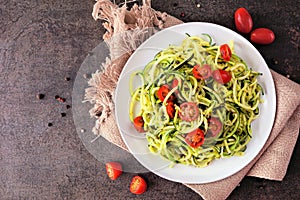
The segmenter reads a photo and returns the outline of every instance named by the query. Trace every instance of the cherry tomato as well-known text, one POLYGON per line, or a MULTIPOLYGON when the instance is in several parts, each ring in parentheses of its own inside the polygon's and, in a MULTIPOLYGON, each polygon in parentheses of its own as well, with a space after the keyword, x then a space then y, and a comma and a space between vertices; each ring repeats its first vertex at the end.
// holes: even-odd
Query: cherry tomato
POLYGON ((204 66, 196 65, 194 66, 193 71, 192 71, 195 78, 198 79, 206 80, 207 79, 210 77, 211 77, 211 69, 210 65, 206 64, 202 65, 204 66))
MULTIPOLYGON (((157 92, 157 94, 158 98, 162 101, 164 101, 165 98, 170 91, 170 89, 168 85, 162 85, 157 92)), ((168 102, 173 101, 175 99, 174 95, 171 95, 167 101, 168 102)))
POLYGON ((190 146, 193 148, 197 148, 203 144, 204 142, 204 133, 201 129, 197 128, 197 129, 189 133, 185 136, 185 142, 190 146))
POLYGON ((239 32, 244 33, 248 33, 252 30, 253 24, 252 18, 248 11, 244 8, 238 8, 235 12, 234 16, 235 24, 236 27, 239 32))
POLYGON ((228 44, 224 44, 220 46, 220 52, 222 57, 225 61, 229 61, 231 59, 232 53, 230 48, 228 44))
POLYGON ((168 102, 166 107, 167 111, 168 114, 171 119, 174 118, 175 112, 175 107, 173 102, 168 102))
POLYGON ((229 82, 230 81, 232 77, 230 73, 226 71, 221 69, 216 69, 218 70, 214 70, 212 74, 213 77, 215 81, 221 84, 225 84, 229 82))
POLYGON ((141 133, 145 132, 144 127, 143 129, 144 123, 144 121, 142 116, 139 116, 135 117, 133 121, 135 129, 139 132, 141 133))
POLYGON ((131 193, 136 194, 141 194, 145 192, 147 188, 147 184, 145 180, 142 177, 138 176, 134 176, 132 180, 130 185, 130 189, 131 193))
POLYGON ((199 115, 199 109, 196 103, 192 102, 185 102, 180 105, 180 109, 179 116, 182 120, 189 122, 195 120, 199 115))
POLYGON ((176 77, 172 82, 172 88, 176 88, 174 87, 178 86, 179 81, 176 77))
MULTIPOLYGON (((174 88, 178 86, 179 82, 180 81, 182 80, 178 80, 176 77, 172 82, 172 88, 174 88)), ((177 90, 176 89, 174 93, 177 94, 180 92, 177 90)))
POLYGON ((210 119, 209 117, 208 123, 208 127, 209 127, 208 131, 210 132, 212 137, 216 137, 214 136, 218 135, 222 128, 222 124, 220 120, 218 118, 212 117, 210 119))
POLYGON ((258 28, 254 30, 253 30, 250 35, 250 40, 255 43, 264 45, 271 44, 275 39, 275 35, 273 31, 267 28, 258 28))
POLYGON ((116 162, 109 162, 107 163, 106 164, 106 170, 108 177, 112 180, 114 180, 118 178, 122 173, 122 167, 120 163, 116 162))

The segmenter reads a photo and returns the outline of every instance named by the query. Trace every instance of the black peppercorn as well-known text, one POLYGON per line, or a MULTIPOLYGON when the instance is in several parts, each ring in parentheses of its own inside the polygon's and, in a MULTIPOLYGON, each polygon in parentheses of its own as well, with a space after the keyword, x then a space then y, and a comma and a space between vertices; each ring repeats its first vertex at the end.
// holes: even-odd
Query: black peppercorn
POLYGON ((42 99, 46 96, 43 94, 37 94, 36 97, 38 99, 42 99))

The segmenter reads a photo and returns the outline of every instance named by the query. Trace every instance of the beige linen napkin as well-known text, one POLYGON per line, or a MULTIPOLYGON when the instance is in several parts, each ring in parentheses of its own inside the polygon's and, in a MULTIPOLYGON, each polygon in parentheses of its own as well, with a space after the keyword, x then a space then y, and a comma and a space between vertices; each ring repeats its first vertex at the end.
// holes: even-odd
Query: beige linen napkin
MULTIPOLYGON (((183 22, 169 15, 153 10, 150 5, 151 1, 144 1, 142 6, 135 5, 128 11, 125 6, 119 7, 115 5, 108 0, 98 0, 94 7, 93 16, 96 19, 101 19, 106 21, 103 25, 107 30, 104 39, 110 47, 110 58, 103 64, 104 70, 100 72, 95 72, 89 82, 90 87, 86 89, 85 99, 94 104, 94 108, 90 112, 91 115, 97 118, 93 132, 97 135, 101 135, 109 141, 126 150, 128 150, 122 139, 115 121, 114 112, 113 96, 120 72, 133 51, 137 48, 139 43, 128 44, 128 36, 134 41, 146 36, 142 30, 147 27, 151 27, 166 28, 183 22), (124 34, 128 30, 133 30, 133 34, 124 34), (98 116, 101 111, 101 117, 98 116)), ((195 191, 205 199, 226 199, 234 189, 246 175, 281 181, 284 177, 299 133, 300 115, 300 85, 271 70, 276 89, 277 103, 277 110, 275 120, 271 134, 262 150, 252 162, 236 174, 222 180, 205 184, 184 184, 188 187, 195 191)))

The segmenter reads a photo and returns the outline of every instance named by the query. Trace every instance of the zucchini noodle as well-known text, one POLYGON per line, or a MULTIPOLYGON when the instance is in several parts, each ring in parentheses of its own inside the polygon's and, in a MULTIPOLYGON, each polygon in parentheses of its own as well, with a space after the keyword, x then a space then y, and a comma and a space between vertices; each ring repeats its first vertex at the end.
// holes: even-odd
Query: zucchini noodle
POLYGON ((257 77, 263 74, 250 69, 247 65, 234 51, 234 42, 229 43, 232 54, 230 60, 226 62, 222 58, 219 45, 212 44, 212 38, 206 34, 202 36, 187 36, 179 46, 171 45, 167 48, 161 51, 140 71, 134 73, 131 78, 130 87, 131 96, 129 112, 132 123, 136 116, 142 116, 144 121, 143 127, 145 131, 145 136, 148 142, 148 147, 151 152, 160 155, 174 163, 178 163, 200 167, 205 167, 212 161, 216 159, 243 155, 252 136, 251 122, 259 116, 259 104, 263 102, 261 96, 263 93, 262 88, 257 81, 257 77), (217 83, 212 76, 204 80, 193 77, 193 68, 196 64, 201 65, 208 64, 212 71, 221 69, 227 71, 231 76, 230 81, 224 84, 217 83), (180 105, 185 102, 194 102, 199 110, 198 116, 191 121, 181 119, 180 115, 181 109, 180 105), (199 127, 204 133, 204 143, 200 146, 196 148, 191 147, 186 141, 186 135, 199 127), (212 117, 218 118, 222 124, 221 130, 217 135, 213 136, 209 133, 209 119, 212 117), (172 95, 176 95, 174 116, 172 118, 168 115, 167 106, 172 95), (157 93, 159 89, 163 85, 170 85, 170 90, 163 101, 158 98, 157 93), (134 82, 132 77, 139 77, 143 83, 135 89, 133 89, 134 82), (178 85, 172 87, 172 80, 178 79, 178 85))

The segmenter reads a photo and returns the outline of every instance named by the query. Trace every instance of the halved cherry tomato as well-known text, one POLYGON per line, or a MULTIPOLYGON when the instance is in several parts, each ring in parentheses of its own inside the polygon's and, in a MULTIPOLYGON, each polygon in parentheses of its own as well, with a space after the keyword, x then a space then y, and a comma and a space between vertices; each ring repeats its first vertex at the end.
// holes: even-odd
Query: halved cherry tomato
MULTIPOLYGON (((165 98, 170 91, 170 89, 168 85, 162 85, 157 92, 157 94, 158 98, 162 101, 164 101, 165 98)), ((173 101, 175 99, 174 95, 171 95, 167 101, 168 102, 173 101)))
POLYGON ((138 176, 134 176, 132 180, 130 185, 130 189, 131 193, 136 194, 141 194, 145 192, 147 188, 147 184, 145 180, 142 177, 138 176))
POLYGON ((194 66, 193 71, 192 71, 195 78, 198 79, 206 80, 207 79, 210 77, 211 77, 211 69, 210 65, 206 64, 202 65, 204 66, 196 65, 194 66))
POLYGON ((141 133, 145 132, 144 127, 143 129, 144 123, 144 121, 142 116, 139 116, 135 117, 133 121, 135 129, 139 132, 141 133))
POLYGON ((218 70, 214 70, 212 74, 213 77, 215 81, 221 84, 225 84, 229 82, 230 81, 232 77, 230 73, 226 71, 221 69, 216 69, 218 70))
POLYGON ((178 86, 179 81, 178 80, 176 77, 172 82, 172 88, 176 88, 174 87, 178 86))
POLYGON ((122 173, 122 165, 120 163, 116 162, 109 162, 107 163, 106 164, 106 170, 108 177, 112 180, 114 180, 118 178, 122 173))
MULTIPOLYGON (((178 86, 179 82, 180 81, 182 80, 178 80, 176 77, 172 82, 172 88, 174 88, 178 86)), ((180 92, 177 90, 175 90, 174 93, 177 94, 180 92)))
POLYGON ((220 46, 220 52, 222 57, 225 61, 229 61, 231 59, 232 53, 230 48, 228 44, 224 44, 220 46))
POLYGON ((199 109, 196 103, 192 102, 185 102, 180 105, 180 109, 179 116, 182 120, 189 122, 195 120, 199 115, 199 109))
POLYGON ((273 31, 267 28, 258 28, 253 31, 252 31, 250 36, 250 40, 255 43, 264 45, 271 44, 275 39, 275 35, 273 31))
POLYGON ((235 12, 234 16, 235 24, 236 27, 239 32, 244 33, 249 33, 252 29, 253 25, 253 21, 251 16, 248 11, 244 8, 238 8, 235 12))
POLYGON ((208 130, 211 134, 212 137, 216 137, 214 136, 218 135, 222 128, 222 124, 220 120, 219 119, 215 117, 211 117, 210 119, 209 117, 208 124, 208 128, 209 128, 208 130))
POLYGON ((171 119, 174 118, 175 112, 175 107, 173 102, 168 102, 166 106, 167 112, 169 116, 171 119))
POLYGON ((190 146, 193 148, 196 148, 200 146, 204 143, 204 132, 199 128, 197 128, 197 129, 189 133, 185 136, 185 142, 190 146))

